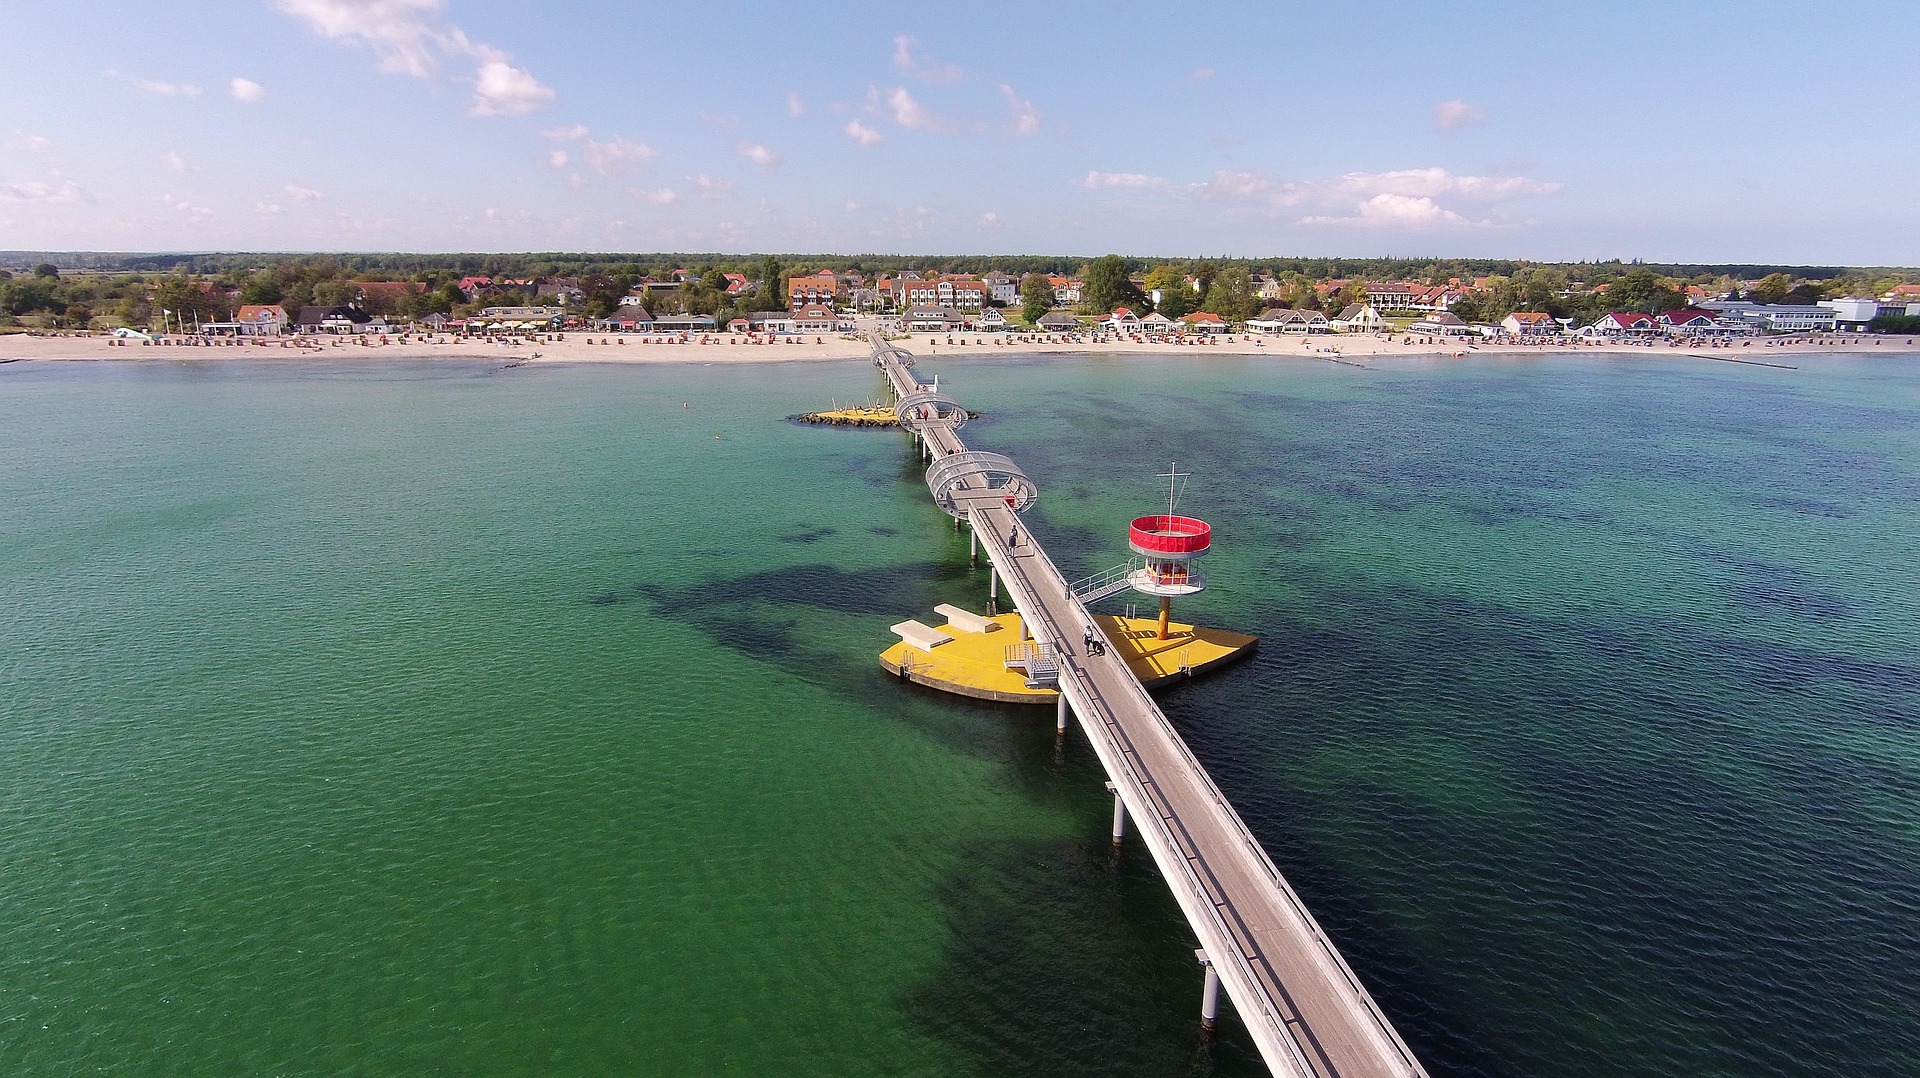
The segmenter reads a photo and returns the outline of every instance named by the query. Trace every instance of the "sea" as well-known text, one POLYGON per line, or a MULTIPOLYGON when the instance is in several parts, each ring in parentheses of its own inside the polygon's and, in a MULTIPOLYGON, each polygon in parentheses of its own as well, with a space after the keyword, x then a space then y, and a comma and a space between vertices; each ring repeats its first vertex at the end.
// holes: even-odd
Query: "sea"
MULTIPOLYGON (((865 362, 650 365, 217 360, 0 364, 0 1074, 39 1075, 1257 1075, 1265 1070, 1228 1004, 1217 1036, 1201 1035, 1195 940, 1143 846, 1110 847, 1103 774, 1077 729, 1056 741, 1051 710, 959 700, 890 679, 876 663, 891 624, 947 602, 983 609, 988 585, 900 433, 806 427, 784 417, 882 393, 865 362)), ((1779 357, 1777 367, 1653 353, 1347 361, 1252 356, 921 357, 919 371, 983 416, 964 431, 970 445, 1011 455, 1041 488, 1028 524, 1068 574, 1123 562, 1128 519, 1165 508, 1168 466, 1190 474, 1178 506, 1215 527, 1207 592, 1175 603, 1175 617, 1259 636, 1254 658, 1161 695, 1166 712, 1432 1075, 1917 1075, 1920 1069, 1920 360, 1862 353, 1779 357)))

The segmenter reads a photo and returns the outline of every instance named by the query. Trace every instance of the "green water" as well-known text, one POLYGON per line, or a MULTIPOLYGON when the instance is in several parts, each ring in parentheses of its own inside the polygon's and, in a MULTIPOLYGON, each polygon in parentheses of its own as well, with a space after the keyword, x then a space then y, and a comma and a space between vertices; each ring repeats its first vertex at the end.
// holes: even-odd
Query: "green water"
MULTIPOLYGON (((904 689, 874 664, 892 622, 949 601, 980 606, 985 587, 898 435, 802 428, 777 417, 878 390, 866 364, 649 367, 208 363, 0 365, 0 1014, 0 1069, 7 1073, 1258 1074, 1238 1029, 1201 1043, 1190 936, 1142 850, 1108 853, 1099 770, 1077 737, 1056 747, 1047 716, 904 689)), ((924 362, 983 419, 968 440, 1013 455, 1042 486, 1032 526, 1069 573, 1121 560, 1124 519, 1153 507, 1152 474, 1174 458, 1198 473, 1184 507, 1215 522, 1214 588, 1182 612, 1264 637, 1255 661, 1167 696, 1169 713, 1435 1074, 1910 1073, 1919 1068, 1920 632, 1915 609, 1920 370, 1887 361, 1825 356, 1796 371, 1584 358, 1357 369, 1305 361, 1180 359, 924 362)))

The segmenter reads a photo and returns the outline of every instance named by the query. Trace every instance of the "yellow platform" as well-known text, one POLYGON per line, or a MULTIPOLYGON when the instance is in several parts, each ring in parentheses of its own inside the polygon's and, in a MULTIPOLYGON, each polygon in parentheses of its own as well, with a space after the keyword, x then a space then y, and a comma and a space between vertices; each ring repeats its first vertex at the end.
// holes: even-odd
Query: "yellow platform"
MULTIPOLYGON (((882 652, 879 662, 888 672, 934 689, 977 698, 1014 703, 1053 703, 1059 694, 1055 688, 1027 688, 1023 670, 1005 668, 1005 647, 1022 641, 1020 614, 1008 612, 989 619, 999 627, 989 632, 969 632, 949 623, 938 627, 953 638, 926 651, 902 641, 882 652)), ((1132 618, 1097 613, 1094 617, 1114 649, 1147 688, 1196 676, 1251 653, 1258 643, 1257 637, 1171 622, 1169 640, 1157 640, 1158 618, 1132 618)), ((1083 645, 1079 639, 1069 642, 1076 653, 1083 645)))

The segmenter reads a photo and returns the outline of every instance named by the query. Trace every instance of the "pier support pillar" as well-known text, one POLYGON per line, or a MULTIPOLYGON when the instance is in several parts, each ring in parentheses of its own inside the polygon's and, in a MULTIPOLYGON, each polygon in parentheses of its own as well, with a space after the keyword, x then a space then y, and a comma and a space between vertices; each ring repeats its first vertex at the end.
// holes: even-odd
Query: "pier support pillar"
POLYGON ((1125 832, 1126 812, 1124 803, 1113 783, 1107 782, 1106 789, 1114 796, 1114 811, 1111 838, 1112 844, 1117 847, 1122 845, 1125 832))
POLYGON ((1197 949, 1195 955, 1205 972, 1201 1014, 1201 1023, 1203 1031, 1210 1034, 1216 1030, 1220 982, 1218 974, 1204 949, 1197 949))
POLYGON ((969 550, 970 566, 977 566, 977 531, 970 526, 968 530, 969 538, 969 550))
POLYGON ((1056 719, 1056 734, 1063 737, 1067 731, 1069 712, 1069 703, 1064 692, 1060 692, 1057 700, 1056 719))
POLYGON ((1163 640, 1169 639, 1170 632, 1169 628, 1170 620, 1170 597, 1161 595, 1159 605, 1158 639, 1163 640))

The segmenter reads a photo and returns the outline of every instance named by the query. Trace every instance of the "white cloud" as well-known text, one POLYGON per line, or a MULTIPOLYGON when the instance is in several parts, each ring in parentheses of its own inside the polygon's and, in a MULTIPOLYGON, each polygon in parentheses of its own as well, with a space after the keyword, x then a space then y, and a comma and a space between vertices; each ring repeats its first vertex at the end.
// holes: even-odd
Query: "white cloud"
POLYGON ((1041 114, 1030 101, 1021 99, 1009 84, 1001 83, 999 89, 1013 113, 1015 134, 1026 136, 1038 133, 1042 124, 1041 114))
POLYGON ((550 129, 541 132, 542 137, 559 141, 577 141, 587 138, 590 134, 589 128, 581 123, 570 126, 550 129))
POLYGON ((645 143, 630 140, 620 135, 606 141, 586 140, 582 152, 582 158, 589 167, 602 175, 611 175, 643 167, 660 154, 645 143))
POLYGON ((265 90, 262 85, 249 79, 236 76, 230 80, 229 86, 230 94, 236 100, 247 104, 257 103, 265 97, 265 90))
POLYGON ((197 171, 184 160, 177 152, 169 151, 164 158, 169 169, 178 172, 197 171))
POLYGON ((195 205, 185 200, 176 198, 170 194, 161 196, 161 200, 170 207, 183 214, 195 219, 204 219, 212 216, 213 211, 207 207, 195 205))
POLYGON ((1438 167, 1377 172, 1354 172, 1327 178, 1296 181, 1277 180, 1262 170, 1220 170, 1201 182, 1176 184, 1167 179, 1139 173, 1089 172, 1081 182, 1085 188, 1151 192, 1170 199, 1212 201, 1243 206, 1272 215, 1305 212, 1297 223, 1419 230, 1491 225, 1491 219, 1473 217, 1449 205, 1463 202, 1491 204, 1522 198, 1550 196, 1561 191, 1564 185, 1520 176, 1461 175, 1438 167))
POLYGON ((996 212, 989 211, 981 215, 978 221, 978 225, 983 228, 997 228, 1000 224, 1000 220, 996 212))
POLYGON ((1434 123, 1441 131, 1450 131, 1463 127, 1484 125, 1487 121, 1488 117, 1487 111, 1482 107, 1470 104, 1458 99, 1440 102, 1434 106, 1434 123))
POLYGON ((700 189, 704 198, 711 200, 723 199, 733 191, 733 184, 725 179, 713 177, 703 173, 685 177, 687 182, 700 189))
POLYGON ((1162 190, 1169 189, 1171 185, 1167 179, 1136 173, 1115 173, 1096 171, 1089 171, 1082 181, 1082 186, 1092 189, 1151 189, 1162 190))
POLYGON ((788 91, 786 99, 787 110, 790 116, 799 117, 805 114, 807 107, 804 101, 796 91, 788 91))
POLYGON ((255 208, 256 212, 264 216, 278 216, 284 212, 282 207, 278 204, 264 201, 256 202, 255 208))
POLYGON ((678 200, 678 194, 670 188, 646 189, 633 188, 629 191, 634 197, 644 202, 656 205, 664 205, 672 203, 678 200))
POLYGON ((1189 74, 1189 78, 1193 81, 1200 82, 1211 80, 1217 73, 1216 69, 1204 66, 1195 69, 1189 74))
POLYGON ((1272 191, 1276 185, 1263 170, 1218 170, 1208 181, 1193 186, 1194 193, 1202 197, 1246 198, 1272 191))
POLYGON ((1337 224, 1367 227, 1423 230, 1439 227, 1458 227, 1489 222, 1473 222, 1453 211, 1444 208, 1430 198, 1387 193, 1381 193, 1359 204, 1355 215, 1346 217, 1312 216, 1300 218, 1301 224, 1337 224))
POLYGON ((737 146, 738 152, 754 164, 764 168, 774 168, 779 166, 781 159, 778 155, 763 145, 757 144, 742 143, 737 146))
POLYGON ((870 147, 884 142, 885 138, 880 132, 856 119, 846 124, 842 129, 845 136, 864 147, 870 147))
POLYGON ((525 115, 555 100, 555 91, 539 83, 530 73, 511 64, 507 52, 473 39, 442 17, 443 0, 273 0, 273 6, 325 38, 372 49, 381 70, 425 79, 435 76, 446 58, 473 62, 471 115, 484 117, 525 115))
POLYGON ((903 87, 896 87, 886 95, 886 103, 897 123, 909 129, 932 129, 938 125, 934 115, 923 106, 903 87))
POLYGON ((35 151, 44 150, 51 145, 50 140, 40 135, 16 131, 16 134, 20 136, 27 149, 35 151))
POLYGON ((896 70, 928 82, 946 84, 956 83, 964 79, 964 71, 957 66, 937 64, 929 60, 914 56, 914 52, 918 44, 917 39, 906 35, 894 36, 894 51, 892 55, 892 64, 896 70))
POLYGON ((571 156, 566 150, 556 148, 549 151, 548 162, 551 168, 560 169, 567 167, 571 160, 571 156))
POLYGON ((843 204, 843 210, 848 213, 856 212, 861 208, 861 204, 857 201, 849 199, 843 204))
POLYGON ((72 181, 63 179, 57 184, 38 182, 30 182, 15 184, 0 184, 0 202, 11 202, 57 204, 80 202, 85 196, 72 181))
POLYGON ((138 92, 145 95, 171 97, 187 97, 198 96, 201 91, 197 86, 156 80, 134 79, 133 83, 138 92))
POLYGON ((504 53, 482 61, 475 78, 474 96, 470 105, 470 114, 481 117, 523 115, 550 104, 557 96, 555 91, 541 84, 529 73, 506 62, 504 53))
POLYGON ((290 184, 283 187, 286 193, 297 201, 304 202, 318 201, 324 199, 325 195, 321 191, 298 185, 290 184))
POLYGON ((1385 193, 1429 198, 1448 195, 1488 200, 1555 194, 1564 186, 1553 182, 1542 183, 1523 176, 1507 176, 1495 177, 1454 174, 1441 167, 1372 173, 1358 172, 1344 174, 1331 182, 1331 189, 1343 194, 1366 195, 1385 193))

